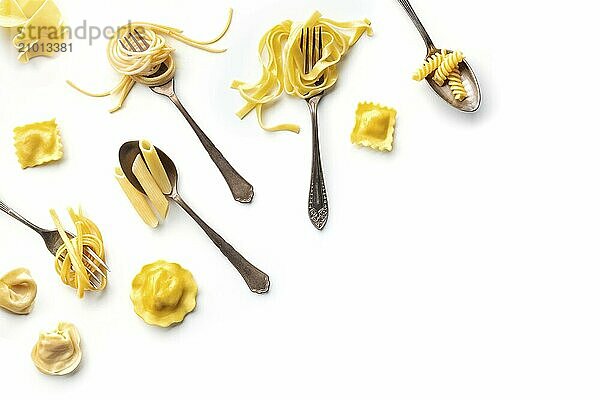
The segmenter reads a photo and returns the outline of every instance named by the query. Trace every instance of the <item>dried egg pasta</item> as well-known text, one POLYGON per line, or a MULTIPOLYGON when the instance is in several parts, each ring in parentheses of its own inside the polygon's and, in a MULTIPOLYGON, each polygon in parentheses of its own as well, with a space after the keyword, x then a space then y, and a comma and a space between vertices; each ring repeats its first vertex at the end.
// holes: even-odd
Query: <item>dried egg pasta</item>
POLYGON ((148 140, 141 140, 139 143, 140 150, 152 176, 163 193, 168 195, 173 190, 169 179, 163 165, 155 148, 148 140))
POLYGON ((31 355, 32 360, 40 372, 49 375, 65 375, 74 371, 78 366, 82 358, 81 343, 80 335, 77 329, 73 324, 65 322, 59 322, 57 328, 52 331, 40 333, 39 338, 32 350, 31 355))
POLYGON ((18 268, 9 272, 0 278, 0 307, 16 314, 29 314, 33 307, 37 292, 37 286, 29 271, 24 268, 18 268))
POLYGON ((96 260, 85 254, 83 249, 87 248, 95 253, 105 263, 105 252, 102 235, 99 229, 91 220, 84 216, 83 212, 80 208, 78 214, 69 207, 68 212, 76 230, 74 238, 70 238, 66 232, 55 210, 51 209, 50 214, 57 229, 64 243, 57 252, 55 259, 55 268, 64 284, 76 289, 79 297, 83 299, 85 291, 102 291, 106 286, 107 269, 96 260))
POLYGON ((138 155, 135 160, 132 167, 132 171, 135 176, 144 190, 149 199, 151 204, 157 212, 160 219, 164 220, 168 214, 169 206, 168 200, 161 190, 152 174, 146 165, 142 156, 138 155))
POLYGON ((297 23, 287 20, 271 28, 261 39, 259 43, 259 56, 262 67, 262 78, 256 83, 247 83, 239 81, 233 81, 232 88, 237 89, 247 104, 236 114, 242 119, 251 111, 256 109, 259 124, 264 130, 272 132, 285 130, 299 132, 299 126, 294 124, 284 124, 268 127, 263 120, 263 106, 274 102, 284 91, 288 94, 301 98, 307 98, 331 87, 335 84, 338 78, 337 65, 349 50, 360 38, 365 33, 371 37, 372 33, 369 20, 346 22, 338 22, 322 17, 319 12, 315 12, 305 23, 297 23), (323 55, 308 75, 304 72, 304 59, 301 51, 300 44, 302 28, 317 27, 322 28, 323 46, 323 55), (323 83, 318 86, 314 84, 319 77, 323 77, 323 83))
POLYGON ((53 120, 29 124, 14 128, 14 144, 17 157, 22 169, 38 166, 53 161, 61 160, 63 153, 60 131, 54 118, 53 120))
POLYGON ((150 227, 155 228, 158 226, 159 222, 148 202, 147 197, 138 191, 129 181, 124 174, 121 168, 118 166, 115 170, 115 177, 128 199, 142 220, 150 227))
POLYGON ((197 286, 191 272, 177 264, 160 260, 151 264, 144 266, 132 282, 132 288, 130 296, 134 306, 134 310, 146 323, 163 327, 167 327, 173 324, 181 322, 189 312, 193 311, 196 306, 197 286))
POLYGON ((373 148, 380 151, 391 151, 392 149, 396 116, 396 112, 394 109, 371 103, 359 103, 356 113, 356 123, 351 135, 351 143, 373 148))
POLYGON ((166 37, 170 37, 185 44, 208 52, 217 53, 226 51, 209 47, 220 40, 227 32, 231 23, 233 10, 229 8, 227 22, 221 33, 211 40, 205 41, 197 41, 183 35, 179 29, 157 24, 142 22, 132 22, 118 29, 114 35, 109 39, 107 50, 108 61, 116 72, 122 75, 120 82, 111 90, 100 93, 93 93, 83 90, 70 81, 66 82, 71 86, 82 93, 94 97, 103 97, 115 94, 119 96, 118 105, 109 111, 114 112, 120 109, 135 83, 140 83, 147 86, 159 86, 171 80, 175 73, 175 64, 173 56, 174 49, 168 45, 166 37), (119 40, 129 33, 136 31, 140 33, 149 46, 145 51, 133 51, 126 49, 120 44, 119 40), (164 62, 166 68, 156 75, 164 62))
POLYGON ((62 14, 53 0, 0 0, 0 27, 10 28, 13 45, 19 50, 18 60, 24 63, 37 56, 51 56, 57 53, 53 49, 57 45, 65 42, 66 34, 62 14))

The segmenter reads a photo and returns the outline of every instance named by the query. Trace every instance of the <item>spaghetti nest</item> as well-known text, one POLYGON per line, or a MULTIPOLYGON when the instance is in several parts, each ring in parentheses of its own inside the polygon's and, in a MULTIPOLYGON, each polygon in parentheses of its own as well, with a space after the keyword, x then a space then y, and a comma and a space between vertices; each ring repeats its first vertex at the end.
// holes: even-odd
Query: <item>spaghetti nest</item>
POLYGON ((53 221, 63 240, 63 244, 58 250, 55 257, 55 269, 64 284, 76 289, 79 297, 83 298, 85 291, 101 291, 107 286, 107 269, 88 253, 92 252, 105 263, 106 257, 102 235, 97 225, 84 215, 81 207, 77 213, 70 207, 68 213, 75 227, 75 234, 71 239, 59 219, 55 210, 49 210, 53 221))
POLYGON ((227 32, 231 24, 233 11, 229 8, 227 21, 223 30, 215 37, 207 41, 197 41, 183 35, 182 30, 158 24, 143 22, 133 22, 119 28, 109 40, 107 48, 107 56, 110 64, 116 72, 123 76, 115 88, 101 93, 92 93, 84 90, 70 81, 66 81, 70 86, 86 95, 94 97, 104 97, 115 94, 119 96, 119 100, 116 106, 110 112, 115 112, 121 108, 134 85, 138 83, 148 86, 159 86, 166 83, 173 78, 175 71, 175 64, 173 56, 174 48, 167 43, 167 36, 187 45, 212 53, 220 53, 227 50, 213 48, 209 46, 220 40, 227 32))
POLYGON ((271 28, 261 39, 259 43, 259 56, 262 66, 262 76, 257 83, 247 83, 235 80, 232 85, 246 101, 246 105, 236 114, 242 119, 255 108, 260 126, 269 132, 287 130, 299 133, 299 126, 292 124, 285 124, 269 127, 264 125, 262 113, 264 106, 275 101, 284 91, 290 95, 305 99, 332 87, 338 79, 337 65, 348 51, 361 37, 365 33, 370 36, 373 34, 369 20, 345 22, 338 22, 322 17, 319 12, 315 12, 305 23, 297 23, 287 20, 271 28), (323 48, 322 56, 309 73, 304 73, 304 57, 302 53, 300 44, 302 29, 313 27, 320 28, 322 33, 323 48), (324 78, 321 84, 316 84, 320 77, 324 78))

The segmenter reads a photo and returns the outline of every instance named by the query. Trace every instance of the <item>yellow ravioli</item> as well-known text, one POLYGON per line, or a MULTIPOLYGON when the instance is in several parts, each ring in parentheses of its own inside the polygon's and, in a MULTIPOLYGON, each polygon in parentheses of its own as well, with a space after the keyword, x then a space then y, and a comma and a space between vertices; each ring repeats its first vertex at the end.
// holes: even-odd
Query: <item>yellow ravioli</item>
POLYGON ((19 163, 23 169, 40 165, 53 161, 61 160, 63 154, 60 131, 54 119, 49 121, 34 123, 14 128, 14 143, 19 163))
POLYGON ((380 151, 391 151, 392 149, 396 115, 396 110, 376 104, 375 103, 359 103, 356 113, 356 123, 351 135, 351 143, 373 148, 380 151))
POLYGON ((130 297, 134 305, 134 311, 148 324, 166 327, 176 323, 180 323, 196 306, 197 286, 191 272, 177 264, 159 260, 154 263, 144 266, 140 272, 133 280, 130 297))

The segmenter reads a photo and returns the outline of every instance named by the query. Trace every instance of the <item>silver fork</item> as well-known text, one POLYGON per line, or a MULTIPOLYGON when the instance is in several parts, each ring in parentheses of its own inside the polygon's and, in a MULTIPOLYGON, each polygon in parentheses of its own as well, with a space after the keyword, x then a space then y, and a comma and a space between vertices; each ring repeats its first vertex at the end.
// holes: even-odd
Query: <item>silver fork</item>
MULTIPOLYGON (((322 91, 306 99, 311 116, 312 124, 312 166, 308 205, 308 211, 309 217, 313 225, 319 230, 323 229, 328 219, 329 208, 321 160, 319 140, 317 108, 321 98, 326 94, 322 91)), ((322 56, 323 47, 322 34, 322 28, 303 28, 300 43, 301 51, 304 57, 304 73, 309 74, 322 56)), ((315 87, 324 83, 324 77, 320 76, 314 83, 315 87)))
MULTIPOLYGON (((60 248, 64 243, 58 231, 56 230, 49 230, 41 228, 28 220, 0 200, 0 210, 27 226, 39 234, 43 239, 48 250, 55 256, 60 248)), ((98 263, 108 271, 111 271, 109 269, 102 259, 92 250, 88 247, 84 245, 84 254, 83 259, 86 270, 92 279, 90 282, 95 289, 99 289, 103 283, 101 281, 92 270, 96 271, 107 280, 106 274, 95 264, 98 263)), ((73 234, 66 232, 69 238, 74 238, 73 234)))
MULTIPOLYGON (((252 201, 254 194, 252 185, 241 176, 231 165, 204 132, 197 124, 185 108, 175 93, 174 77, 170 81, 158 86, 150 87, 153 92, 167 97, 172 101, 182 114, 195 132, 205 149, 221 173, 229 187, 235 200, 242 203, 248 203, 252 201)), ((136 28, 133 31, 123 36, 123 40, 119 39, 120 44, 125 50, 133 52, 142 52, 149 48, 149 44, 142 34, 136 28)), ((166 65, 163 63, 154 75, 159 75, 163 72, 166 65)))

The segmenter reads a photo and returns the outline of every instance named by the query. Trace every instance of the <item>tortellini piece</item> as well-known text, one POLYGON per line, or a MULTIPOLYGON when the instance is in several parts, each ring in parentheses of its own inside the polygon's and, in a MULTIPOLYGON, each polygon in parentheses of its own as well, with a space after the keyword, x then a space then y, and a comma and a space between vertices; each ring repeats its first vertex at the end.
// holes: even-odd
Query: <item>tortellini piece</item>
POLYGON ((196 305, 196 298, 198 290, 194 278, 190 272, 178 264, 160 260, 151 264, 145 265, 133 281, 130 297, 133 303, 135 312, 148 324, 166 327, 182 321, 189 312, 193 311, 196 305))
POLYGON ((53 161, 60 160, 63 156, 63 149, 61 139, 60 131, 54 118, 53 120, 29 124, 14 128, 14 144, 19 163, 23 169, 40 165, 53 161))
POLYGON ((50 375, 65 375, 74 371, 78 366, 82 358, 82 353, 80 345, 80 336, 78 330, 73 324, 66 322, 59 322, 58 327, 53 331, 40 333, 39 338, 32 351, 31 356, 35 365, 42 373, 50 375))
POLYGON ((33 307, 37 292, 37 286, 29 271, 24 268, 18 268, 4 275, 0 280, 0 307, 16 314, 29 314, 33 307))
POLYGON ((380 151, 391 151, 392 149, 395 125, 396 117, 396 112, 394 109, 371 103, 359 103, 356 113, 356 121, 354 129, 351 134, 351 143, 373 148, 380 151))

